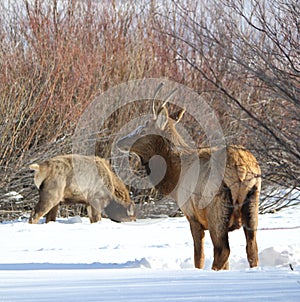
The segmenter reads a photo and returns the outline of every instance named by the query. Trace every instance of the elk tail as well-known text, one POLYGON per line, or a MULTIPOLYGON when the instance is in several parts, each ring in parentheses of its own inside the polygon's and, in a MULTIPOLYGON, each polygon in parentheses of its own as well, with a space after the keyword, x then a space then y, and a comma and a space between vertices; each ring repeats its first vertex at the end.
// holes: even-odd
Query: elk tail
POLYGON ((39 169, 39 164, 34 163, 34 164, 29 165, 29 169, 31 170, 38 171, 39 169))

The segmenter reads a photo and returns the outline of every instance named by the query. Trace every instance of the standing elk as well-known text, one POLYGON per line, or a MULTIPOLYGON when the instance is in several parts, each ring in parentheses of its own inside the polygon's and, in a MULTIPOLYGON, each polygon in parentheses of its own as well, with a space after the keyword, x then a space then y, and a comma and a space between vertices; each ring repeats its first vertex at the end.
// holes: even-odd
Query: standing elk
POLYGON ((122 152, 132 152, 138 155, 148 174, 151 181, 160 192, 175 199, 188 220, 194 243, 194 262, 195 268, 204 268, 204 240, 205 230, 209 230, 214 248, 214 258, 212 266, 213 270, 229 269, 229 258, 230 250, 228 236, 228 232, 243 227, 246 239, 246 250, 249 267, 256 267, 258 263, 258 251, 256 239, 256 234, 258 222, 258 204, 261 185, 261 173, 260 168, 254 156, 242 146, 231 145, 226 147, 227 160, 223 179, 219 188, 209 204, 200 204, 205 185, 209 181, 210 165, 210 159, 217 148, 205 148, 193 149, 188 146, 178 132, 175 127, 182 117, 184 112, 182 111, 177 121, 169 117, 165 102, 156 112, 154 109, 154 118, 118 140, 117 145, 122 152), (199 161, 200 170, 196 176, 196 184, 187 201, 183 204, 180 199, 182 186, 186 186, 186 180, 193 182, 189 177, 190 170, 196 156, 199 161), (162 157, 165 164, 164 175, 161 175, 162 157), (180 163, 184 158, 184 166, 180 163), (160 158, 157 162, 154 158, 160 158))
POLYGON ((91 223, 101 220, 101 212, 104 209, 108 217, 112 220, 120 222, 135 220, 134 213, 134 204, 131 200, 127 189, 123 183, 112 170, 108 162, 104 159, 94 156, 70 155, 62 155, 50 159, 43 162, 30 165, 30 169, 35 171, 34 178, 35 185, 39 190, 39 201, 30 216, 29 223, 37 223, 42 216, 46 215, 46 223, 50 221, 55 221, 59 205, 61 203, 71 204, 80 203, 86 204, 88 213, 91 223))

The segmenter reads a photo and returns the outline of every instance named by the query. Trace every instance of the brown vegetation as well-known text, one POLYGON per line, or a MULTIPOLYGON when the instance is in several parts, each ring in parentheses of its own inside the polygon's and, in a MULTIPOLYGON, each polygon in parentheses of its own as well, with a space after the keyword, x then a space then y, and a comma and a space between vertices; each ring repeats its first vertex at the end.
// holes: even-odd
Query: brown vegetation
POLYGON ((62 202, 70 204, 75 203, 83 203, 87 204, 89 217, 91 222, 96 222, 100 220, 102 210, 105 209, 109 218, 115 221, 129 221, 134 220, 134 203, 130 200, 128 192, 126 188, 112 171, 109 163, 105 160, 98 157, 90 157, 78 155, 66 155, 55 157, 37 164, 37 163, 30 165, 30 169, 35 171, 34 178, 35 184, 39 191, 39 201, 32 212, 29 221, 31 223, 37 223, 42 216, 47 214, 46 223, 55 219, 59 203, 62 202))
MULTIPOLYGON (((299 132, 300 117, 299 19, 300 9, 298 1, 274 0, 271 6, 269 1, 251 0, 247 3, 229 0, 196 2, 188 0, 139 3, 132 0, 123 3, 119 1, 39 0, 25 1, 3 1, 0 5, 0 220, 27 216, 38 199, 28 167, 31 162, 46 159, 59 154, 72 153, 71 139, 78 121, 82 113, 98 94, 118 84, 134 79, 153 77, 165 77, 183 84, 196 91, 214 108, 218 115, 228 142, 244 145, 255 154, 262 166, 264 184, 260 212, 271 211, 299 203, 299 132), (13 190, 22 195, 22 199, 7 197, 13 190), (289 190, 294 190, 293 198, 286 198, 289 190)), ((109 159, 111 143, 120 127, 135 115, 144 114, 147 107, 137 104, 134 108, 124 108, 106 121, 95 137, 101 143, 95 154, 109 159)), ((185 124, 197 142, 201 143, 198 126, 186 120, 185 124)), ((130 188, 137 203, 145 202, 145 195, 130 188)))

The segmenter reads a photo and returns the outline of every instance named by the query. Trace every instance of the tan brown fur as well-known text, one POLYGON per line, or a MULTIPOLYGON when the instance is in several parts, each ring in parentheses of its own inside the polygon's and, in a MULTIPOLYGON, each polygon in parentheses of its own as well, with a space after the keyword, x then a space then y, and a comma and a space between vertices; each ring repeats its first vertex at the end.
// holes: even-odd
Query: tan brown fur
POLYGON ((228 232, 243 226, 247 243, 246 249, 249 266, 253 267, 258 265, 258 253, 256 239, 256 234, 258 218, 258 202, 261 184, 260 168, 254 156, 243 147, 233 145, 226 148, 227 159, 224 178, 221 185, 213 199, 209 204, 203 204, 201 198, 210 170, 210 160, 213 152, 217 152, 219 148, 201 148, 197 150, 189 148, 177 131, 175 126, 178 122, 169 117, 167 109, 163 106, 158 111, 153 120, 138 128, 118 141, 118 146, 121 150, 134 152, 139 156, 150 177, 154 171, 160 169, 159 165, 155 166, 155 163, 149 164, 154 155, 158 155, 164 158, 167 167, 164 178, 155 187, 165 195, 169 195, 176 200, 189 221, 194 244, 194 260, 196 268, 204 268, 204 231, 208 229, 214 246, 214 259, 212 267, 214 270, 229 269, 228 260, 230 251, 228 239, 228 232), (180 204, 180 188, 190 181, 189 171, 196 156, 199 160, 201 169, 198 175, 191 175, 198 178, 195 189, 185 203, 180 204), (141 131, 149 131, 149 135, 141 135, 141 131))
MULTIPOLYGON (((123 201, 128 204, 132 204, 132 202, 130 198, 129 192, 127 188, 120 178, 112 171, 111 170, 112 176, 112 180, 114 188, 114 194, 117 199, 123 201)), ((101 220, 101 212, 85 201, 83 200, 75 200, 77 199, 67 200, 66 199, 59 204, 73 205, 77 203, 80 204, 85 204, 86 206, 88 215, 91 223, 93 223, 97 222, 101 220)), ((59 205, 57 205, 51 209, 46 215, 46 223, 57 220, 56 219, 59 208, 59 205)), ((107 164, 109 169, 110 171, 111 169, 109 162, 103 159, 103 163, 107 164)), ((116 208, 116 204, 114 202, 114 208, 116 208)), ((109 212, 110 208, 107 208, 108 213, 109 212)))
POLYGON ((34 179, 35 184, 39 190, 39 201, 35 208, 32 212, 29 221, 31 223, 37 223, 42 216, 46 214, 46 222, 55 221, 60 202, 69 204, 82 203, 87 205, 88 214, 91 222, 98 222, 101 218, 101 213, 104 208, 111 220, 120 221, 127 221, 134 220, 133 210, 134 204, 130 199, 128 191, 126 187, 118 177, 114 174, 107 160, 98 157, 77 155, 62 155, 50 159, 38 164, 34 164, 30 165, 30 169, 35 170, 34 179))

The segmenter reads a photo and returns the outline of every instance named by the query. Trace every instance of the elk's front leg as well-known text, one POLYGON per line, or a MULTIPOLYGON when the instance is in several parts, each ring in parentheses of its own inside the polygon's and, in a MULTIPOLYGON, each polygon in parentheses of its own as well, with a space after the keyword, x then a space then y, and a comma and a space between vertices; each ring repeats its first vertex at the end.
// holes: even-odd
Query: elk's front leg
POLYGON ((204 255, 204 237, 205 235, 204 230, 201 224, 196 220, 192 218, 193 219, 188 219, 190 224, 190 228, 192 235, 194 243, 194 264, 196 268, 203 269, 204 265, 205 256, 204 255))
POLYGON ((87 210, 89 218, 91 223, 93 223, 97 222, 101 220, 101 213, 96 209, 92 206, 88 204, 87 206, 87 210))

